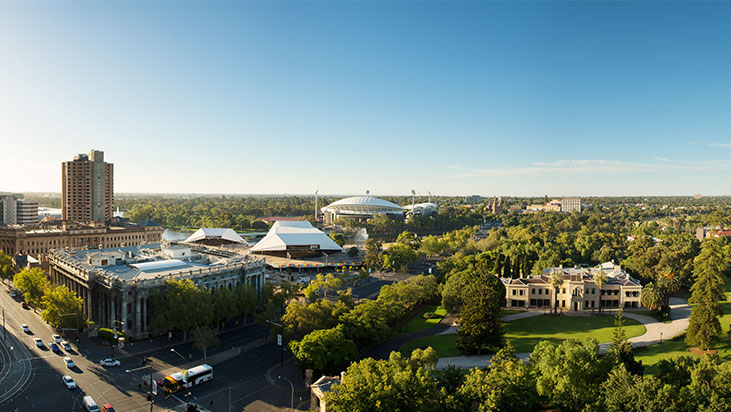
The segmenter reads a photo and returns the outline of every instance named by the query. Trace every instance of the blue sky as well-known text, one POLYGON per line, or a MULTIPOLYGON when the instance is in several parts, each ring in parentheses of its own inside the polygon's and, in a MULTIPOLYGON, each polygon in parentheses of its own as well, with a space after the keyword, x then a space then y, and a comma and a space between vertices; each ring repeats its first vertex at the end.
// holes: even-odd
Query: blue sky
POLYGON ((403 194, 410 193, 508 195, 594 195, 729 194, 731 171, 731 3, 633 2, 602 3, 598 2, 183 2, 136 3, 14 2, 0 4, 0 191, 61 191, 60 163, 92 148, 102 150, 115 167, 116 192, 227 193, 346 193, 403 194))

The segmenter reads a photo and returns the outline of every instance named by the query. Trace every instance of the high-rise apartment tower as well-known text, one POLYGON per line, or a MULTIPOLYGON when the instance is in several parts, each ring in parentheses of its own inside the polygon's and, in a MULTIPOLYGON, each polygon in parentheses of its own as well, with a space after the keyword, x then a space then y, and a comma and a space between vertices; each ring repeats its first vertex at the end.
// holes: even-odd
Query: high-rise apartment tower
POLYGON ((113 164, 104 162, 104 152, 95 150, 91 150, 88 154, 81 154, 74 156, 74 161, 62 162, 62 216, 64 220, 70 220, 88 222, 93 221, 102 222, 112 218, 113 204, 113 164))

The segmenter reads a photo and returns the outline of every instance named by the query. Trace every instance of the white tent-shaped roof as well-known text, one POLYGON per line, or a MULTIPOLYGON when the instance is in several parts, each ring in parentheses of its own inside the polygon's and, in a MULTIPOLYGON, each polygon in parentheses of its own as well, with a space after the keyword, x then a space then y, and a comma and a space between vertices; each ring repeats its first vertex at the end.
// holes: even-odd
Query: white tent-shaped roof
POLYGON ((292 247, 302 248, 306 247, 312 250, 339 251, 344 251, 339 245, 321 231, 315 228, 307 221, 276 221, 265 237, 260 240, 257 244, 250 249, 251 252, 266 252, 285 251, 292 247))
POLYGON ((187 243, 190 242, 195 242, 207 239, 220 239, 246 245, 248 244, 241 236, 232 229, 228 228, 200 228, 184 241, 187 243))

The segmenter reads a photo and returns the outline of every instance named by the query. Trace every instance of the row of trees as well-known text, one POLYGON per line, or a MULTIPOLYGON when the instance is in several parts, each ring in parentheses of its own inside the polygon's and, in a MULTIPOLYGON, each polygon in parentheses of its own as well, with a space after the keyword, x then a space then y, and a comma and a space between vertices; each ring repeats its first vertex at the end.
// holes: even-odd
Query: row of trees
POLYGON ((41 318, 52 326, 60 328, 68 328, 85 327, 88 323, 87 317, 83 312, 83 300, 65 286, 52 286, 43 271, 39 268, 26 269, 14 275, 13 282, 15 287, 22 292, 25 302, 34 308, 41 308, 41 318))
POLYGON ((308 302, 291 301, 281 319, 284 336, 291 340, 289 345, 295 357, 303 367, 325 372, 334 371, 336 367, 355 358, 358 353, 371 345, 388 337, 391 331, 405 315, 420 304, 434 299, 438 292, 437 282, 433 276, 415 276, 409 280, 382 287, 377 300, 366 300, 362 303, 355 304, 349 292, 340 293, 337 302, 325 299, 308 302))
POLYGON ((334 386, 326 397, 329 409, 335 411, 394 410, 444 411, 517 411, 544 410, 613 412, 634 411, 652 412, 669 411, 731 411, 731 363, 721 361, 715 356, 705 356, 699 360, 686 356, 660 362, 656 376, 642 376, 642 365, 634 360, 630 345, 624 337, 621 314, 618 318, 613 346, 606 355, 600 356, 597 341, 589 339, 583 342, 570 339, 558 345, 543 340, 536 346, 527 365, 517 358, 509 344, 492 358, 491 365, 485 369, 473 369, 466 373, 459 368, 449 367, 436 377, 430 370, 436 362, 429 347, 426 351, 415 351, 409 360, 394 352, 388 360, 366 359, 348 366, 342 383, 334 386))

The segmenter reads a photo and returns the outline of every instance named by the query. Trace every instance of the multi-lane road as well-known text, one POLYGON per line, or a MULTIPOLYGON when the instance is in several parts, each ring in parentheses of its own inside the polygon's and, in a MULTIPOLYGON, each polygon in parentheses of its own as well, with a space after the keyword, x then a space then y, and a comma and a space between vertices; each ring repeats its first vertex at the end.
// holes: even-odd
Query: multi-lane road
MULTIPOLYGON (((0 412, 51 411, 82 411, 81 399, 87 395, 92 396, 99 405, 109 403, 119 412, 139 412, 151 410, 146 395, 147 386, 141 386, 149 380, 149 369, 142 369, 142 356, 121 357, 122 366, 118 367, 102 367, 97 363, 108 351, 97 347, 78 347, 72 342, 73 350, 55 354, 48 347, 53 331, 35 312, 21 308, 20 298, 12 298, 3 285, 0 289, 0 305, 5 311, 5 330, 0 329, 0 361, 0 412), (72 376, 79 388, 72 390, 66 389, 62 381, 62 375, 72 376), (74 369, 67 368, 63 358, 70 356, 76 365, 74 369), (45 348, 38 348, 32 340, 37 337, 43 340, 45 348), (28 324, 31 334, 23 333, 21 324, 28 324)), ((154 398, 153 411, 182 410, 186 402, 195 402, 211 411, 239 411, 258 402, 268 406, 289 407, 291 392, 288 384, 281 385, 274 375, 268 378, 267 373, 279 366, 280 349, 271 343, 252 345, 266 335, 266 330, 258 326, 252 326, 220 335, 221 344, 209 351, 208 359, 221 359, 214 365, 214 380, 184 392, 177 393, 167 398, 160 394, 154 398), (244 351, 232 350, 240 347, 248 348, 244 351)), ((187 363, 167 347, 161 347, 143 355, 152 360, 153 380, 187 367, 187 363)), ((186 357, 191 353, 193 366, 204 362, 201 354, 188 343, 175 346, 176 351, 186 357)), ((302 397, 309 399, 300 381, 292 379, 296 386, 296 405, 302 397)))

